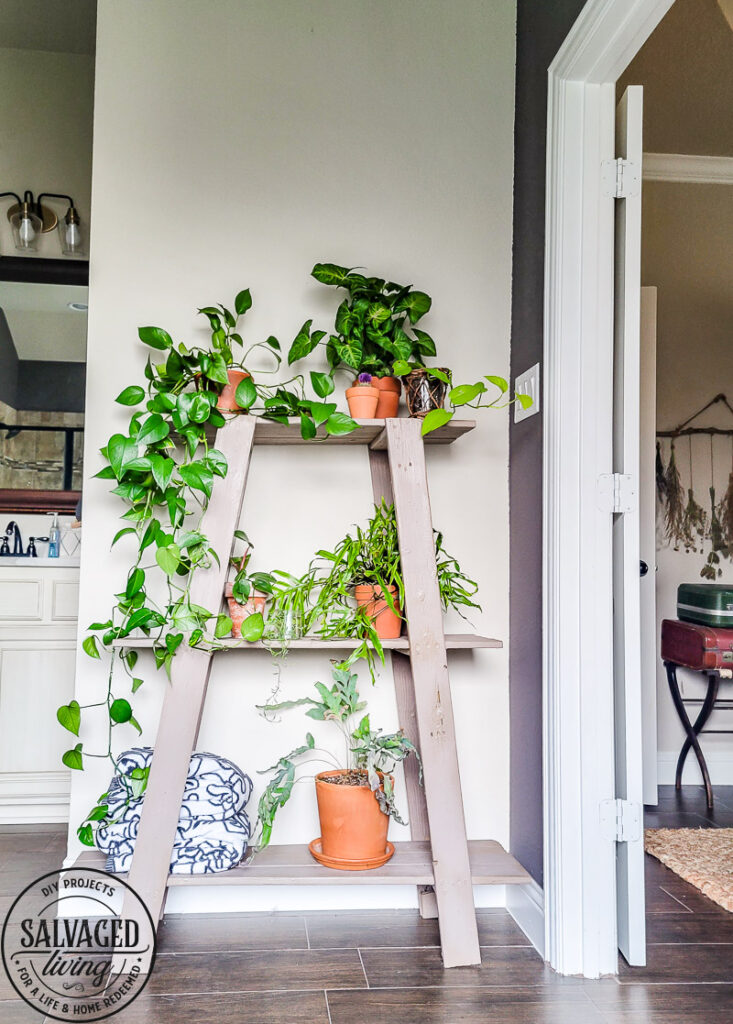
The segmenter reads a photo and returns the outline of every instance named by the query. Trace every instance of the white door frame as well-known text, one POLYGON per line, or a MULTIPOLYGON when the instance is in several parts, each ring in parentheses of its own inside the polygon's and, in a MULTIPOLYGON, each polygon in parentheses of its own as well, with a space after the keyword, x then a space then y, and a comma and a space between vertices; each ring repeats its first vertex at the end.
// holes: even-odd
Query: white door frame
POLYGON ((592 978, 617 972, 615 873, 615 843, 601 834, 601 801, 614 799, 614 742, 611 515, 599 500, 598 477, 612 472, 613 304, 614 200, 602 193, 601 164, 614 158, 615 82, 670 7, 674 0, 589 0, 549 69, 548 85, 544 355, 543 584, 545 955, 552 967, 564 974, 580 974, 592 978))

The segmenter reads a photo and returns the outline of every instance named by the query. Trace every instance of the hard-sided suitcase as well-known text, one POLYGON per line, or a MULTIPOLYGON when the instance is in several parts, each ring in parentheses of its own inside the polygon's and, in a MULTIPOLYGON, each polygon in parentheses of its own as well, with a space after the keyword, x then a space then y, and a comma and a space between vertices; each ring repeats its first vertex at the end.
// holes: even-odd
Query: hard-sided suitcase
POLYGON ((662 625, 661 647, 662 661, 700 671, 733 668, 733 628, 724 629, 676 620, 663 620, 662 625))
POLYGON ((679 620, 698 623, 709 626, 725 628, 733 628, 733 586, 720 584, 693 584, 683 583, 678 586, 677 599, 677 612, 679 620))

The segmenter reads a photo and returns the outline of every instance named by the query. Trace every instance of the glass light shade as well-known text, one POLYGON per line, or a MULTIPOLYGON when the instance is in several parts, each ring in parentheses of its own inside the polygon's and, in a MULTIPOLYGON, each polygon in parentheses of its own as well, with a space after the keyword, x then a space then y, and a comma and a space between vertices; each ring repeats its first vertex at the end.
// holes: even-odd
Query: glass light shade
POLYGON ((63 221, 59 219, 58 230, 60 234, 62 254, 69 256, 78 256, 83 255, 83 236, 78 215, 74 209, 71 207, 63 221))
POLYGON ((38 247, 38 241, 42 228, 42 223, 39 217, 31 211, 28 204, 24 203, 19 211, 13 214, 10 219, 16 249, 23 252, 36 251, 38 247))

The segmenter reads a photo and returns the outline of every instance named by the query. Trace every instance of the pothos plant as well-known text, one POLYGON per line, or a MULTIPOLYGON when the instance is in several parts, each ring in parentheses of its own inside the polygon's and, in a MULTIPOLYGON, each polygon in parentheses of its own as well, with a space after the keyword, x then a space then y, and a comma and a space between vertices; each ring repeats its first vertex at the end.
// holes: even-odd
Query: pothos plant
POLYGON ((328 363, 332 373, 339 368, 344 368, 353 376, 363 371, 378 376, 391 375, 393 361, 436 355, 435 345, 430 335, 415 326, 431 307, 432 298, 422 291, 377 277, 368 277, 355 270, 329 263, 317 263, 310 274, 321 283, 346 291, 347 295, 337 309, 333 333, 312 329, 313 320, 306 321, 288 351, 288 364, 294 363, 310 354, 319 344, 325 346, 328 363))
POLYGON ((371 727, 369 715, 363 715, 355 725, 356 716, 366 708, 366 703, 360 699, 357 688, 358 677, 343 666, 335 666, 332 670, 333 684, 330 688, 320 682, 314 683, 319 699, 310 697, 258 706, 263 713, 279 712, 298 707, 307 707, 306 715, 313 720, 333 722, 342 734, 345 750, 345 763, 341 762, 329 751, 316 747, 313 735, 307 732, 305 743, 278 760, 276 764, 258 774, 273 774, 259 801, 258 816, 260 833, 257 847, 260 851, 269 844, 276 814, 289 800, 295 784, 298 766, 319 762, 332 768, 362 771, 383 812, 405 825, 395 805, 392 773, 397 765, 413 754, 420 760, 414 744, 401 732, 386 734, 371 727))
MULTIPOLYGON (((68 768, 83 771, 85 758, 104 758, 117 768, 112 752, 112 730, 128 723, 141 732, 130 699, 144 682, 135 672, 137 653, 124 647, 124 640, 137 630, 154 639, 153 649, 156 665, 170 674, 172 660, 182 645, 210 647, 231 631, 231 618, 192 602, 191 585, 195 572, 221 560, 202 529, 201 520, 209 502, 216 477, 225 477, 229 466, 223 453, 209 444, 209 429, 225 426, 226 418, 215 406, 233 366, 245 367, 234 359, 235 346, 245 347, 237 324, 253 303, 248 288, 237 294, 233 311, 222 305, 201 308, 212 332, 209 348, 176 345, 168 332, 157 326, 139 328, 138 339, 156 353, 146 361, 143 384, 128 384, 117 397, 117 403, 132 410, 126 432, 113 434, 101 451, 106 464, 96 477, 115 483, 112 492, 129 505, 111 545, 130 545, 130 567, 107 620, 92 623, 82 646, 90 658, 108 660, 107 691, 103 700, 82 705, 75 700, 57 710, 59 723, 78 738, 84 711, 104 707, 107 721, 105 750, 90 753, 80 741, 61 759, 68 768), (121 667, 127 679, 125 692, 115 678, 115 667, 121 667)), ((331 404, 308 400, 302 378, 267 386, 248 376, 239 387, 243 407, 267 419, 281 421, 292 413, 299 415, 304 436, 315 436, 316 426, 325 422, 328 433, 345 433, 357 427, 350 418, 332 411, 331 404)), ((107 817, 102 797, 77 833, 83 842, 93 846, 93 827, 107 817)), ((279 343, 273 336, 246 349, 244 358, 262 347, 279 363, 279 343)), ((248 622, 248 639, 257 640, 264 630, 261 615, 248 622)))

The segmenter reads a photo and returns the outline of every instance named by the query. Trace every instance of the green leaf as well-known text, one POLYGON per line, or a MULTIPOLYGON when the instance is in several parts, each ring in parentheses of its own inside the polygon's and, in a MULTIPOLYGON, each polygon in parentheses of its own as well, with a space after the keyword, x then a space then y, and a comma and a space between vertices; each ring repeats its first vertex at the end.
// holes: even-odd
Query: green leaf
POLYGON ((485 392, 486 386, 481 382, 471 385, 459 385, 452 389, 449 394, 449 398, 451 403, 458 406, 466 404, 475 400, 481 393, 485 392))
POLYGON ((132 710, 128 701, 123 698, 115 699, 109 708, 109 715, 113 722, 120 724, 130 721, 132 714, 132 710))
POLYGON ((87 655, 93 658, 101 658, 97 646, 97 642, 95 636, 87 636, 82 643, 82 647, 87 655))
POLYGON ((130 599, 141 590, 145 580, 145 571, 137 566, 131 573, 127 581, 125 596, 130 599))
POLYGON ((416 339, 416 350, 423 356, 436 356, 436 348, 435 343, 430 335, 420 329, 414 328, 414 332, 416 339))
POLYGON ((155 541, 161 530, 160 522, 156 519, 152 519, 146 528, 141 541, 139 549, 141 553, 155 541))
POLYGON ((333 286, 342 286, 349 273, 348 269, 334 264, 326 263, 317 263, 312 269, 311 274, 315 279, 321 283, 333 286))
POLYGON ((249 289, 244 289, 238 293, 235 299, 235 309, 237 316, 241 316, 251 308, 252 304, 251 294, 249 289))
POLYGON ((117 434, 112 436, 107 445, 107 457, 117 479, 120 479, 127 465, 138 457, 138 446, 136 441, 121 434, 117 434))
POLYGON ((500 376, 490 375, 486 375, 485 379, 499 388, 502 393, 505 393, 508 389, 509 386, 507 380, 500 376))
POLYGON ((412 367, 406 360, 397 360, 393 365, 393 371, 394 375, 400 377, 408 374, 412 371, 412 367))
POLYGON ((222 614, 217 616, 214 633, 216 638, 222 638, 230 635, 232 630, 233 624, 232 620, 229 616, 222 614))
POLYGON ((77 835, 81 843, 90 847, 95 847, 94 833, 91 825, 85 824, 77 828, 77 835))
POLYGON ((155 413, 148 417, 143 424, 136 440, 138 444, 144 444, 148 445, 156 443, 166 437, 167 437, 170 431, 168 424, 159 414, 155 413))
POLYGON ((296 336, 292 343, 288 353, 288 366, 303 358, 311 353, 318 343, 318 338, 311 336, 310 331, 313 321, 311 318, 305 322, 296 336))
POLYGON ((241 635, 244 640, 248 642, 255 642, 261 639, 264 631, 264 620, 261 612, 255 612, 244 619, 241 629, 241 635))
POLYGON ((202 461, 192 462, 179 467, 179 473, 186 484, 193 489, 201 491, 208 497, 211 496, 213 485, 213 472, 202 461))
POLYGON ((173 346, 172 338, 166 331, 160 328, 148 326, 149 327, 142 327, 138 329, 138 335, 141 341, 151 347, 160 350, 165 350, 173 346))
POLYGON ((94 821, 103 821, 108 815, 108 806, 100 804, 93 809, 87 816, 87 821, 93 822, 94 821))
POLYGON ((441 370, 436 368, 427 368, 428 374, 434 378, 439 380, 449 386, 451 385, 451 381, 449 375, 441 370))
POLYGON ((81 743, 77 744, 73 750, 69 750, 64 753, 62 757, 62 763, 67 767, 74 770, 83 770, 83 762, 82 753, 83 747, 81 743))
POLYGON ((338 339, 334 344, 337 353, 342 362, 351 367, 358 370, 360 367, 363 354, 363 345, 360 339, 356 337, 352 337, 344 339, 338 339))
POLYGON ((253 405, 257 398, 257 394, 256 387, 251 377, 245 377, 238 385, 235 392, 235 401, 240 407, 248 409, 253 405))
POLYGON ((68 705, 61 706, 57 711, 57 719, 62 726, 78 737, 81 719, 80 706, 76 700, 72 700, 68 705))
POLYGON ((136 693, 139 688, 143 685, 144 679, 136 677, 132 679, 132 694, 136 693))
POLYGON ((175 574, 180 562, 180 549, 175 543, 164 547, 159 547, 156 552, 156 562, 167 576, 171 576, 175 574))
POLYGON ((301 435, 305 440, 309 440, 315 438, 317 433, 317 428, 312 418, 305 413, 300 412, 300 423, 301 435))
POLYGON ((117 397, 115 401, 120 404, 127 406, 132 406, 138 404, 142 401, 145 396, 145 390, 139 386, 127 386, 117 397))
POLYGON ((212 470, 214 474, 223 478, 226 476, 228 468, 228 462, 226 457, 222 452, 217 449, 210 449, 206 457, 206 463, 212 470))
POLYGON ((312 387, 318 397, 325 398, 334 391, 334 382, 331 376, 321 372, 311 371, 310 376, 312 387))
POLYGON ((142 728, 137 720, 131 715, 129 719, 129 724, 133 726, 137 730, 140 735, 142 734, 142 728))
POLYGON ((113 547, 122 536, 129 534, 135 534, 136 530, 132 527, 123 528, 116 533, 110 546, 113 547))
POLYGON ((443 426, 452 419, 453 413, 448 410, 442 409, 434 409, 427 413, 422 422, 421 431, 421 435, 423 436, 443 426))
POLYGON ((111 466, 105 466, 104 468, 94 475, 95 478, 102 479, 116 479, 115 472, 111 466))
POLYGON ((165 491, 169 485, 170 479, 175 468, 176 464, 174 460, 160 454, 152 454, 150 458, 151 469, 155 483, 161 491, 165 491))
POLYGON ((310 402, 309 407, 310 413, 316 426, 318 426, 327 421, 330 416, 336 411, 337 406, 335 402, 327 403, 310 402))
POLYGON ((427 294, 417 291, 411 291, 395 306, 395 312, 406 311, 411 324, 415 323, 430 310, 432 302, 431 298, 427 294))
POLYGON ((223 356, 217 352, 212 355, 209 368, 206 374, 207 377, 219 383, 228 384, 228 370, 226 362, 223 356))
POLYGON ((533 399, 528 394, 520 393, 515 393, 515 400, 520 403, 523 409, 526 409, 533 405, 533 399))
POLYGON ((203 423, 208 419, 211 410, 211 406, 209 402, 203 395, 199 394, 194 397, 190 409, 189 416, 192 421, 198 423, 203 423))
POLYGON ((345 413, 337 412, 331 415, 326 422, 326 430, 329 435, 336 436, 344 435, 350 433, 358 428, 358 423, 345 413))

